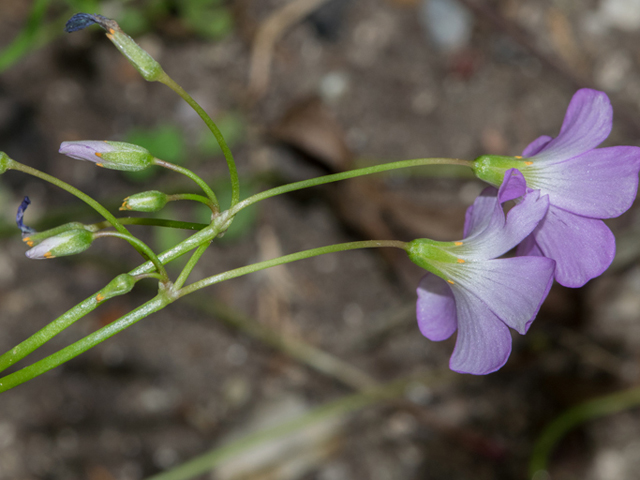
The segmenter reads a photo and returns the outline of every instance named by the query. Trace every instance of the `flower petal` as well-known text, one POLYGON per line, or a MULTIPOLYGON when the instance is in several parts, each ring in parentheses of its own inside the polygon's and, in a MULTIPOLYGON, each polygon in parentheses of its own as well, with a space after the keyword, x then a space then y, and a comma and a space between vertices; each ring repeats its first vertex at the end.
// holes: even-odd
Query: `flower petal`
POLYGON ((435 275, 429 273, 422 278, 417 289, 418 297, 416 313, 419 327, 422 334, 431 340, 436 341, 444 340, 450 337, 455 331, 457 327, 456 304, 450 287, 445 281, 435 275))
POLYGON ((466 238, 478 233, 484 229, 491 219, 495 212, 497 203, 497 198, 498 190, 493 187, 488 187, 483 190, 470 207, 466 211, 463 237, 466 238))
POLYGON ((496 371, 506 363, 511 351, 511 337, 508 327, 477 297, 462 289, 452 289, 454 294, 457 308, 458 328, 458 334, 455 347, 450 362, 450 368, 456 372, 483 375, 496 371))
POLYGON ((609 99, 605 93, 589 89, 581 89, 575 93, 568 107, 559 135, 545 146, 532 158, 537 161, 548 162, 565 160, 576 156, 595 148, 608 137, 612 126, 613 111, 609 99))
POLYGON ((600 275, 609 267, 615 255, 615 238, 612 233, 602 220, 579 216, 551 205, 545 218, 534 232, 534 237, 539 248, 546 257, 554 259, 556 263, 555 280, 563 286, 574 288, 583 286, 587 281, 600 275))
POLYGON ((521 242, 518 246, 516 252, 516 256, 544 256, 544 255, 538 246, 535 240, 535 236, 532 233, 521 242))
POLYGON ((539 137, 528 145, 524 150, 522 154, 523 157, 531 157, 535 155, 541 151, 553 138, 546 135, 544 135, 539 137))
POLYGON ((471 293, 484 303, 503 322, 521 334, 525 334, 547 295, 553 281, 555 262, 549 258, 541 257, 516 257, 510 258, 489 260, 475 264, 469 263, 460 267, 460 274, 452 278, 456 283, 452 289, 456 290, 456 286, 471 293))
POLYGON ((549 206, 549 196, 540 196, 540 191, 533 191, 524 196, 522 201, 512 208, 505 218, 501 205, 497 206, 494 214, 484 230, 464 240, 462 246, 451 248, 451 253, 466 261, 475 261, 492 259, 502 255, 516 246, 534 230, 540 221, 544 218, 549 206))
POLYGON ((529 167, 531 173, 528 177, 532 188, 540 188, 543 193, 548 193, 552 204, 570 212, 593 218, 610 218, 618 216, 630 208, 636 196, 638 185, 638 174, 640 170, 640 148, 629 146, 619 146, 592 150, 560 163, 546 163, 539 165, 535 163, 529 167))

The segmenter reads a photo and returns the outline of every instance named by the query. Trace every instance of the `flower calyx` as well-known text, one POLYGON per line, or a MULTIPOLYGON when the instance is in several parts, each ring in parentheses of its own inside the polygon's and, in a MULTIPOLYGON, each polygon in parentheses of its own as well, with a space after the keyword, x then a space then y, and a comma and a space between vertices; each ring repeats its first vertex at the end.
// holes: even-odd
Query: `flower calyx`
POLYGON ((143 49, 129 36, 122 30, 116 21, 97 14, 79 13, 70 18, 65 27, 66 33, 71 33, 85 28, 93 24, 98 24, 107 32, 106 35, 109 39, 137 70, 146 81, 157 81, 164 73, 161 65, 143 49))
POLYGON ((515 168, 522 172, 525 168, 533 163, 526 158, 518 157, 503 156, 493 155, 483 155, 472 161, 472 168, 476 176, 480 179, 498 188, 503 182, 505 172, 510 169, 515 168))
POLYGON ((125 273, 116 277, 96 295, 96 299, 98 302, 102 302, 117 296, 123 295, 129 293, 133 288, 137 280, 134 276, 125 273))
MULTIPOLYGON (((46 259, 77 254, 82 252, 90 247, 94 239, 94 234, 83 228, 74 228, 49 237, 41 241, 25 253, 28 258, 35 259, 46 259)), ((24 240, 28 245, 30 241, 29 237, 25 237, 24 240)))
POLYGON ((125 198, 119 210, 145 212, 155 212, 161 210, 166 205, 169 200, 169 196, 162 192, 156 190, 147 191, 138 193, 125 198))

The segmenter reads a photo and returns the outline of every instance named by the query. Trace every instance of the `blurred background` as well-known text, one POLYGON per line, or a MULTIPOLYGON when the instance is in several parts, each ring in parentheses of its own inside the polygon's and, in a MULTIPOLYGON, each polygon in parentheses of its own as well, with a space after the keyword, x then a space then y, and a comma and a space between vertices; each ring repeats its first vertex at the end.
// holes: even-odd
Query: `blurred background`
MULTIPOLYGON (((198 116, 166 86, 146 83, 95 26, 70 35, 61 30, 71 14, 83 11, 115 18, 216 121, 235 153, 245 196, 279 184, 387 161, 436 156, 472 159, 482 154, 518 155, 535 137, 558 134, 567 104, 578 87, 606 90, 614 106, 614 126, 606 145, 640 145, 640 2, 636 0, 48 0, 24 1, 0 0, 0 149, 13 158, 69 182, 116 211, 125 196, 154 188, 168 193, 197 191, 187 179, 155 168, 135 175, 101 169, 56 153, 62 140, 103 139, 140 143, 162 159, 188 166, 210 183, 225 205, 229 198, 228 173, 219 149, 198 116)), ((422 337, 415 322, 415 287, 423 272, 401 255, 383 251, 355 251, 307 260, 226 282, 172 305, 55 370, 0 395, 0 480, 137 480, 156 475, 259 428, 278 424, 375 384, 433 371, 436 377, 408 384, 403 400, 379 402, 347 415, 336 413, 313 425, 224 458, 213 472, 189 478, 286 480, 485 479, 525 478, 533 445, 545 426, 574 405, 637 385, 640 344, 640 212, 635 208, 608 223, 618 238, 617 260, 605 274, 576 291, 555 285, 527 336, 514 335, 513 352, 505 368, 484 378, 447 373, 455 338, 437 344, 422 337)), ((463 169, 424 167, 324 186, 270 199, 242 213, 226 236, 212 245, 194 272, 195 279, 279 255, 333 243, 367 239, 461 239, 465 210, 484 186, 463 169)), ((0 348, 6 351, 140 261, 133 249, 116 239, 100 239, 83 255, 43 262, 28 261, 13 217, 25 194, 33 201, 24 221, 40 230, 73 220, 90 223, 101 220, 72 196, 25 175, 10 171, 0 178, 0 348)), ((553 479, 636 479, 640 468, 640 411, 631 408, 578 425, 556 447, 547 470, 553 479)), ((153 282, 141 282, 131 294, 109 301, 18 365, 27 365, 108 324, 153 295, 153 282)), ((160 252, 188 234, 150 227, 131 228, 160 252)), ((207 211, 182 203, 165 208, 158 217, 207 223, 207 211)))

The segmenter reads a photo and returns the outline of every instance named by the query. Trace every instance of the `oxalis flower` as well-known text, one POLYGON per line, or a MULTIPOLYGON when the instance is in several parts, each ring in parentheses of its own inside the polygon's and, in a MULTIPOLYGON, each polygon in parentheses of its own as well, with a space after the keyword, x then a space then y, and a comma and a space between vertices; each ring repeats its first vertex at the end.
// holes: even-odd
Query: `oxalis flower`
POLYGON ((508 170, 498 191, 492 187, 485 189, 466 213, 463 241, 454 242, 439 242, 423 239, 411 241, 408 249, 411 260, 430 272, 421 281, 418 288, 417 319, 422 334, 431 340, 438 341, 448 338, 457 330, 458 334, 454 351, 450 361, 450 368, 461 373, 486 374, 497 370, 505 364, 511 351, 510 327, 522 334, 527 332, 552 284, 555 262, 545 257, 527 257, 497 258, 512 249, 533 231, 546 214, 549 206, 548 195, 541 196, 539 191, 527 190, 523 175, 516 170, 508 170), (505 215, 502 204, 521 197, 521 201, 505 215))
POLYGON ((499 185, 506 170, 514 167, 522 172, 529 187, 549 196, 550 207, 545 218, 518 248, 517 255, 548 256, 557 262, 555 277, 560 284, 569 287, 579 287, 605 271, 615 256, 615 237, 601 219, 617 217, 630 208, 637 194, 640 165, 640 148, 631 146, 595 148, 608 137, 612 127, 612 108, 606 93, 584 88, 574 95, 569 105, 559 134, 556 138, 541 136, 525 148, 521 157, 482 156, 475 160, 474 169, 478 177, 494 185, 499 185))

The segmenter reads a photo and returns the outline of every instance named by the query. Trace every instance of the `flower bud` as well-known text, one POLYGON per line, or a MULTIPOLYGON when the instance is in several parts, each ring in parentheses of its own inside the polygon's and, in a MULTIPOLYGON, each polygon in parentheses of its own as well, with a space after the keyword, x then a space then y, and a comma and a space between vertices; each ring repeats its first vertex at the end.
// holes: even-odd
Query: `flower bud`
POLYGON ((45 240, 62 233, 72 230, 84 229, 85 226, 79 222, 70 222, 51 229, 39 232, 24 233, 22 239, 29 247, 33 247, 41 243, 45 240))
POLYGON ((96 301, 101 302, 114 297, 128 293, 132 290, 137 280, 132 275, 126 274, 121 274, 116 277, 96 295, 96 301))
POLYGON ((107 141, 80 141, 70 142, 62 142, 59 152, 72 158, 89 161, 101 167, 117 170, 132 171, 139 171, 145 169, 153 163, 154 158, 149 151, 142 147, 136 145, 123 142, 107 141))
POLYGON ((68 33, 83 29, 90 25, 95 23, 99 25, 107 32, 107 36, 143 77, 146 81, 155 81, 164 73, 159 63, 137 44, 133 39, 123 32, 119 25, 114 20, 95 14, 80 13, 73 16, 67 23, 64 30, 68 33))
POLYGON ((162 192, 155 190, 135 194, 125 198, 120 210, 126 210, 144 212, 155 212, 160 210, 165 206, 168 201, 168 195, 162 192))
POLYGON ((85 229, 74 229, 53 236, 46 239, 26 252, 25 254, 28 258, 35 259, 47 259, 61 256, 65 256, 80 253, 88 248, 91 244, 93 240, 93 234, 85 229))

